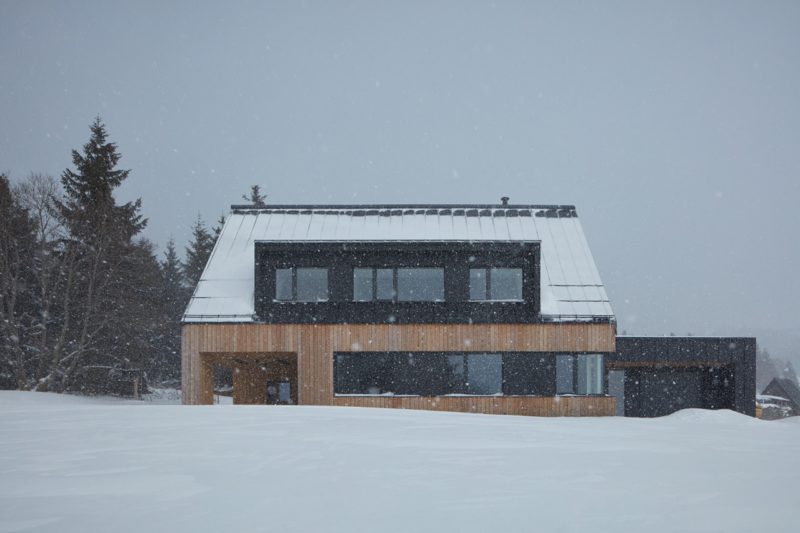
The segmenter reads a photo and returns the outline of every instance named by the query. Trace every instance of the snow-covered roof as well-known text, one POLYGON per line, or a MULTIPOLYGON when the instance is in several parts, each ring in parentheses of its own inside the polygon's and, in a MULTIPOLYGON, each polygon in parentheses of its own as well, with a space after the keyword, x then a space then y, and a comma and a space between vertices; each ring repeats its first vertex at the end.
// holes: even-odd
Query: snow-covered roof
POLYGON ((182 320, 187 323, 230 322, 252 322, 254 313, 254 274, 255 242, 260 240, 294 242, 337 241, 446 241, 539 241, 541 254, 541 316, 546 321, 581 321, 614 318, 605 290, 591 254, 574 206, 511 205, 507 206, 474 205, 294 206, 251 207, 233 205, 182 320))

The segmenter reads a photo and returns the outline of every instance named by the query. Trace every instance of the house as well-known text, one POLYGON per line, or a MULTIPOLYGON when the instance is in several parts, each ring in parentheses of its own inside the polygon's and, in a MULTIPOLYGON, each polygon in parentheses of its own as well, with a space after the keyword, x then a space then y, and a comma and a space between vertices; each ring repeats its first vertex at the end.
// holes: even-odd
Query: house
MULTIPOLYGON (((505 197, 500 205, 322 205, 233 206, 182 320, 182 387, 184 404, 212 404, 214 374, 226 368, 232 370, 234 404, 273 403, 404 408, 529 415, 612 415, 622 410, 633 416, 652 413, 634 402, 660 390, 656 385, 641 393, 633 390, 636 374, 654 363, 659 369, 718 368, 719 377, 742 386, 748 380, 725 351, 713 349, 698 359, 646 361, 617 349, 616 320, 573 205, 509 205, 505 197)), ((730 387, 717 404, 749 410, 730 387)), ((689 396, 680 406, 689 407, 699 399, 689 396)))
POLYGON ((613 415, 615 399, 604 394, 604 355, 615 352, 615 318, 573 206, 503 205, 276 206, 261 208, 234 205, 183 318, 182 366, 184 403, 211 403, 214 367, 233 367, 235 403, 265 403, 268 391, 283 388, 284 401, 300 404, 399 407, 494 413, 556 415, 613 415))
POLYGON ((800 415, 800 388, 794 380, 786 378, 780 378, 776 377, 766 386, 759 398, 765 411, 765 418, 782 418, 788 416, 796 416, 800 415))

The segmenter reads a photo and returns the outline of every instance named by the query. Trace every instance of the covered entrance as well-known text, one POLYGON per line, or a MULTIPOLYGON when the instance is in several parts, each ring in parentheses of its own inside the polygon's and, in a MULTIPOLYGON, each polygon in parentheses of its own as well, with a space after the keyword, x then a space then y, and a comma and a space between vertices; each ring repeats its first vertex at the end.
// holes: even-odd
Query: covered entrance
POLYGON ((642 417, 652 417, 663 416, 685 408, 720 409, 735 409, 735 386, 733 369, 726 366, 684 366, 619 364, 614 369, 609 371, 609 393, 616 396, 618 404, 622 406, 623 416, 642 417))
POLYGON ((214 382, 214 377, 229 374, 232 387, 233 403, 239 405, 297 405, 298 377, 296 353, 250 353, 218 354, 203 354, 206 366, 211 371, 208 377, 214 382))
POLYGON ((616 341, 616 352, 608 355, 606 361, 607 390, 617 398, 617 405, 623 407, 625 416, 646 417, 662 416, 685 408, 730 409, 753 416, 755 412, 755 339, 744 337, 637 337, 617 336, 616 341))

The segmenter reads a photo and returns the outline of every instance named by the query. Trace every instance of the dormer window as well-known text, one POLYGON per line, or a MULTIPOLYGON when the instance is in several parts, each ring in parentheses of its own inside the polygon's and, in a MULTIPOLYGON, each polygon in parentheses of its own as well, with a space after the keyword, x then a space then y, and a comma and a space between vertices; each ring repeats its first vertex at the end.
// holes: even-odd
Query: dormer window
POLYGON ((272 323, 374 323, 397 324, 445 323, 530 323, 539 321, 539 242, 413 242, 281 242, 261 241, 256 243, 255 307, 257 319, 272 323))
POLYGON ((329 300, 328 279, 328 269, 324 268, 291 267, 287 268, 276 268, 275 273, 275 301, 324 302, 329 300))
POLYGON ((523 276, 521 268, 471 268, 469 282, 470 301, 523 301, 523 276))
POLYGON ((435 267, 429 268, 353 268, 353 300, 357 302, 383 301, 392 302, 440 302, 445 300, 444 293, 444 268, 435 267))

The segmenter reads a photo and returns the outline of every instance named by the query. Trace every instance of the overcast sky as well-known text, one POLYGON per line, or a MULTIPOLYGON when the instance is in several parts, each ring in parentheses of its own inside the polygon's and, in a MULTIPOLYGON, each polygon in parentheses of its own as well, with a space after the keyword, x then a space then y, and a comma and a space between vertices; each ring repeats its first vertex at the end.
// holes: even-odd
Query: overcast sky
POLYGON ((161 247, 171 235, 183 246, 198 212, 211 223, 256 182, 274 203, 490 203, 507 194, 514 203, 575 204, 622 330, 639 334, 754 334, 765 328, 800 331, 800 211, 800 2, 447 2, 112 2, 37 2, 0 0, 0 170, 19 180, 32 171, 58 175, 71 164, 70 151, 88 140, 90 123, 99 113, 132 173, 118 196, 121 201, 141 197, 149 225, 145 234, 161 247))

